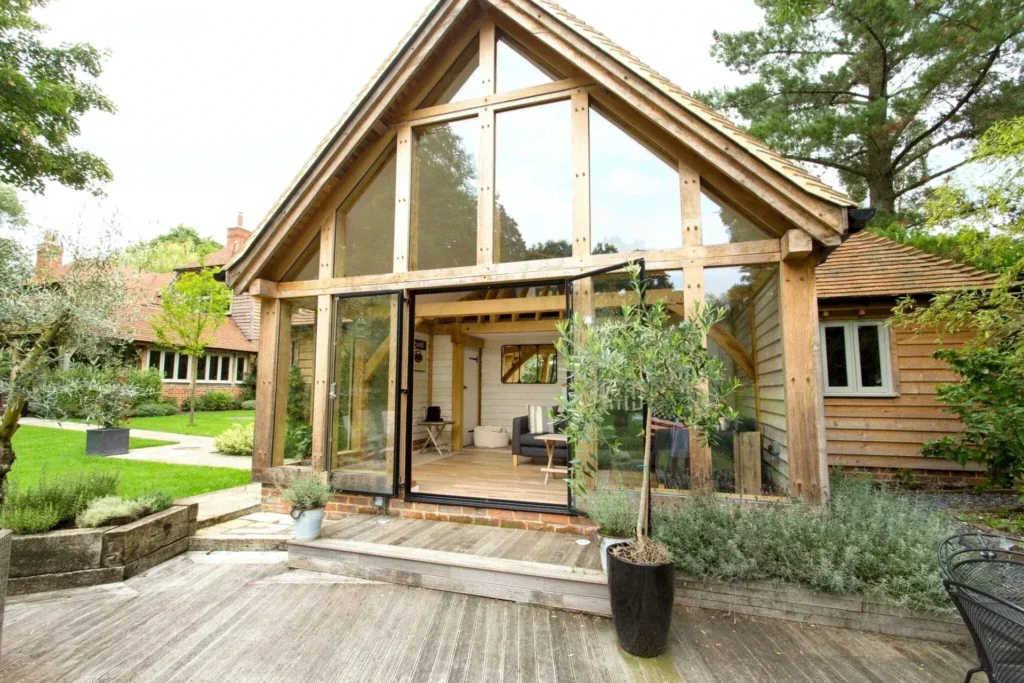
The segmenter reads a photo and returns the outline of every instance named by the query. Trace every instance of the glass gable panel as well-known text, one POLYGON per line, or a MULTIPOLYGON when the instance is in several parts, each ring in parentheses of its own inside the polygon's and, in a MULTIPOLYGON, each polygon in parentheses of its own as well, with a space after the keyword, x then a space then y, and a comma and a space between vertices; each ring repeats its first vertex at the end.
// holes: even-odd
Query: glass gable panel
POLYGON ((482 78, 479 67, 479 40, 473 40, 467 48, 422 103, 420 108, 457 102, 482 97, 487 94, 484 89, 482 78))
POLYGON ((668 165, 612 122, 591 108, 590 113, 591 212, 591 251, 596 254, 681 247, 682 241, 679 172, 668 165))
POLYGON ((541 84, 551 82, 553 79, 517 49, 503 39, 498 39, 496 50, 496 92, 506 92, 541 84))
POLYGON ((344 211, 339 213, 337 221, 335 264, 335 277, 342 277, 389 273, 393 271, 395 214, 396 170, 396 157, 393 149, 388 153, 390 157, 379 170, 357 199, 344 211))
POLYGON ((572 256, 572 170, 571 107, 569 100, 500 113, 496 117, 496 144, 495 237, 494 262, 513 262, 572 256))
POLYGON ((417 270, 471 266, 476 264, 478 191, 477 184, 477 152, 479 145, 479 123, 475 118, 416 129, 413 168, 412 224, 410 228, 410 255, 416 255, 410 269, 417 270))
POLYGON ((845 387, 849 386, 845 332, 845 328, 841 326, 831 326, 825 328, 825 346, 828 387, 845 387))
POLYGON ((773 239, 773 236, 764 231, 740 213, 702 189, 701 198, 701 212, 703 244, 709 245, 773 239))

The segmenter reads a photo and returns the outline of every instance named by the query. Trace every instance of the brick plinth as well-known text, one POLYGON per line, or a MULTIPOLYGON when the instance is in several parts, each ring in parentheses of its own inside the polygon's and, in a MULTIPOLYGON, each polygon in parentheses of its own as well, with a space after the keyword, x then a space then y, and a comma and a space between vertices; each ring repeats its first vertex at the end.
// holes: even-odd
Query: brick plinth
MULTIPOLYGON (((187 400, 189 396, 189 387, 188 383, 170 383, 164 382, 162 389, 162 396, 166 399, 176 401, 180 410, 183 406, 187 409, 187 400)), ((237 399, 243 387, 237 384, 225 383, 204 383, 196 385, 196 394, 197 398, 207 393, 214 391, 225 391, 233 395, 237 399)))
MULTIPOLYGON (((397 498, 390 499, 386 508, 382 509, 374 507, 370 496, 350 495, 334 493, 326 506, 326 518, 337 519, 349 514, 384 514, 396 517, 454 522, 508 528, 567 533, 582 536, 596 536, 597 526, 587 517, 506 510, 502 509, 410 502, 397 498)), ((270 512, 290 513, 290 506, 276 486, 263 483, 261 510, 270 512)))

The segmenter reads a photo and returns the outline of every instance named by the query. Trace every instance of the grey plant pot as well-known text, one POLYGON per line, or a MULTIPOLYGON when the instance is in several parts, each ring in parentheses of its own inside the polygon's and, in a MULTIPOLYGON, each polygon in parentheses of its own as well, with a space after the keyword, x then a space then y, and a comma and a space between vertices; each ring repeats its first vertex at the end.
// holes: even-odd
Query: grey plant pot
POLYGON ((295 541, 311 541, 315 540, 320 536, 321 526, 324 516, 325 508, 317 508, 319 509, 303 510, 292 509, 291 514, 294 520, 293 532, 295 541))
POLYGON ((130 428, 102 428, 86 430, 86 454, 102 456, 127 454, 129 450, 129 442, 130 428))

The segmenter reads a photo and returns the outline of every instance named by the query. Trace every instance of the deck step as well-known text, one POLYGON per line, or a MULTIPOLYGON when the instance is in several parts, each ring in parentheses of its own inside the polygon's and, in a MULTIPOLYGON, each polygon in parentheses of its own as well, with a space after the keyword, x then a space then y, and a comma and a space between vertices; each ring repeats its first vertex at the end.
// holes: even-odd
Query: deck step
POLYGON ((610 615, 606 578, 601 571, 443 551, 339 539, 324 538, 311 542, 288 542, 288 567, 324 572, 360 578, 506 600, 604 616, 610 615))

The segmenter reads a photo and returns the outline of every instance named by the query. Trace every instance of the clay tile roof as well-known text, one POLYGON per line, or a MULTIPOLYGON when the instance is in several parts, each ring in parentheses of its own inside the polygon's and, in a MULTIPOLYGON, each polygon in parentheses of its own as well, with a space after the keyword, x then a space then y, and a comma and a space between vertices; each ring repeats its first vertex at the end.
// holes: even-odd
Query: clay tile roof
POLYGON ((817 269, 816 280, 818 299, 865 297, 893 297, 916 294, 928 294, 946 290, 969 288, 989 288, 995 285, 998 276, 949 259, 944 259, 865 231, 852 236, 832 253, 817 269))
MULTIPOLYGON (((214 333, 209 348, 213 350, 222 350, 255 353, 258 349, 256 344, 247 340, 232 318, 226 317, 224 322, 214 333)), ((157 343, 157 338, 150 324, 150 319, 161 311, 160 307, 156 304, 146 306, 140 306, 134 320, 130 321, 127 326, 131 329, 126 331, 134 341, 139 342, 157 343)))
MULTIPOLYGON (((810 173, 780 155, 711 108, 698 100, 597 31, 558 5, 547 0, 527 0, 549 13, 579 35, 637 74, 689 112, 731 139, 738 145, 808 193, 831 203, 847 207, 858 205, 846 195, 832 188, 810 173)), ((319 144, 258 225, 254 235, 260 235, 355 112, 364 99, 430 17, 434 11, 444 0, 431 0, 421 15, 356 96, 348 108, 319 144)), ((246 249, 242 248, 230 257, 226 266, 245 253, 246 249)))

